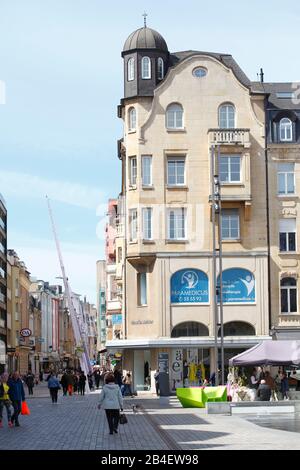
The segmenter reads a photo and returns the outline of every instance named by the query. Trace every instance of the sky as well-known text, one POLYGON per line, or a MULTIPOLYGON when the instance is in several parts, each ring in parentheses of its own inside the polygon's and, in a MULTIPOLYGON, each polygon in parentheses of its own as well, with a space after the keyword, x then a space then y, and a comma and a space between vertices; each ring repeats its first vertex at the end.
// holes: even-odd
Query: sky
POLYGON ((104 258, 104 228, 107 199, 115 197, 120 193, 121 174, 116 142, 122 136, 123 128, 121 120, 117 118, 117 108, 123 93, 123 67, 121 53, 125 41, 129 34, 143 25, 143 11, 148 12, 147 25, 163 34, 171 52, 191 49, 232 54, 249 78, 256 81, 260 67, 264 68, 266 81, 300 81, 300 62, 298 56, 298 46, 300 42, 300 2, 291 0, 286 3, 278 0, 226 1, 204 2, 200 0, 129 1, 71 0, 0 0, 0 191, 6 200, 8 212, 8 247, 16 251, 34 277, 57 284, 56 277, 61 275, 48 213, 45 196, 50 197, 68 277, 73 290, 87 297, 92 302, 96 302, 96 260, 104 258))

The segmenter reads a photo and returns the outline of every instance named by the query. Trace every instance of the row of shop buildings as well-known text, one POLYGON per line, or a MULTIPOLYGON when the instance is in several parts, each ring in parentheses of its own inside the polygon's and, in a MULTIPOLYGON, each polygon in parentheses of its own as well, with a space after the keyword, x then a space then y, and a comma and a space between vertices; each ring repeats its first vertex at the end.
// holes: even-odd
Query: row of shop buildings
MULTIPOLYGON (((0 274, 0 306, 1 312, 0 335, 0 372, 5 370, 9 372, 18 371, 23 374, 30 370, 37 375, 41 372, 51 369, 79 368, 81 349, 76 347, 67 299, 60 285, 50 285, 46 282, 32 278, 24 262, 20 260, 16 252, 7 248, 6 238, 7 234, 7 220, 6 205, 4 200, 1 196, 0 205, 0 261, 1 265, 0 274)), ((88 346, 90 358, 96 361, 97 351, 97 315, 95 306, 73 293, 73 303, 77 312, 80 312, 88 340, 88 346)))
POLYGON ((216 231, 222 239, 224 332, 225 360, 261 341, 300 338, 299 280, 300 266, 300 226, 298 213, 300 189, 300 99, 299 84, 265 82, 262 70, 259 81, 251 81, 231 55, 199 51, 170 52, 162 35, 146 26, 132 33, 126 41, 122 53, 124 64, 124 95, 118 107, 118 116, 123 120, 124 134, 118 143, 118 155, 122 172, 120 197, 109 201, 106 234, 106 260, 98 262, 99 347, 122 358, 123 369, 133 371, 134 389, 145 390, 153 386, 153 373, 158 368, 169 372, 170 386, 179 385, 190 372, 185 368, 193 364, 204 367, 208 373, 213 372, 215 323, 213 298, 219 294, 214 289, 213 269, 212 202, 214 190, 221 195, 221 217, 217 217, 216 231))

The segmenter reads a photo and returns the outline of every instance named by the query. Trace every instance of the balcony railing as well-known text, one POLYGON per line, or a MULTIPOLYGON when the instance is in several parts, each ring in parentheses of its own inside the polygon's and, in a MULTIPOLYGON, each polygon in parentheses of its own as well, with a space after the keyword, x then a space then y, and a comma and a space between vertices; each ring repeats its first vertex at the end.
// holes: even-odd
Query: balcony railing
POLYGON ((0 270, 0 277, 5 278, 5 272, 1 267, 0 270))
POLYGON ((0 226, 4 231, 5 229, 5 223, 1 217, 0 218, 0 226))
POLYGON ((1 293, 0 294, 0 302, 5 303, 5 295, 1 293))
POLYGON ((5 253, 5 249, 2 243, 0 241, 0 252, 2 252, 4 254, 5 253))
POLYGON ((235 129, 209 129, 208 131, 210 144, 237 145, 250 146, 250 129, 237 128, 235 129))

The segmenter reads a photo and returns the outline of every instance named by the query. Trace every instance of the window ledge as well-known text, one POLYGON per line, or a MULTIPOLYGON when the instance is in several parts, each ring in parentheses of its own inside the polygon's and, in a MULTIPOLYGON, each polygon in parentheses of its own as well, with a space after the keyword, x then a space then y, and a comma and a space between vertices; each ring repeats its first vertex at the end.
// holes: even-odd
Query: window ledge
POLYGON ((299 317, 300 319, 300 316, 298 312, 290 312, 290 313, 288 312, 284 313, 282 312, 278 314, 280 315, 278 316, 283 317, 288 317, 286 316, 290 317, 294 316, 295 317, 299 317))
POLYGON ((155 244, 155 241, 153 240, 143 239, 142 242, 144 244, 155 244))
POLYGON ((186 185, 166 185, 166 188, 169 190, 186 190, 184 191, 188 190, 188 186, 186 185))
POLYGON ((131 240, 133 241, 129 241, 129 245, 133 245, 138 243, 138 240, 131 240))
POLYGON ((186 133, 186 128, 177 128, 173 129, 169 128, 166 128, 166 131, 169 133, 186 133))
POLYGON ((153 190, 155 189, 153 185, 142 185, 142 190, 153 190))
POLYGON ((188 244, 189 242, 188 240, 184 239, 185 240, 179 239, 180 240, 176 239, 166 239, 166 241, 164 242, 171 244, 188 244))
POLYGON ((282 256, 280 255, 287 256, 296 256, 294 255, 299 256, 300 254, 300 252, 298 251, 279 251, 279 255, 282 256))
POLYGON ((287 198, 294 199, 298 198, 298 195, 294 193, 290 194, 277 194, 277 197, 287 199, 287 198))
POLYGON ((240 238, 238 239, 222 239, 222 243, 241 243, 242 240, 240 238))
POLYGON ((136 133, 136 129, 134 130, 128 130, 128 134, 135 134, 136 133))
POLYGON ((137 189, 137 185, 129 185, 129 191, 132 191, 137 189))
POLYGON ((245 184, 242 182, 221 182, 221 188, 222 186, 226 187, 228 186, 233 187, 231 186, 245 187, 245 184))

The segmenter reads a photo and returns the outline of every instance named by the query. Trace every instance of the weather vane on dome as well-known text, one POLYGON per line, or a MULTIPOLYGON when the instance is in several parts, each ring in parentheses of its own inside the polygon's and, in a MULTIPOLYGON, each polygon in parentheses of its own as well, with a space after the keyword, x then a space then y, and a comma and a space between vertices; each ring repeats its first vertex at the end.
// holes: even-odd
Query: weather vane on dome
POLYGON ((147 27, 147 17, 148 15, 145 11, 142 16, 144 17, 144 27, 147 27))

